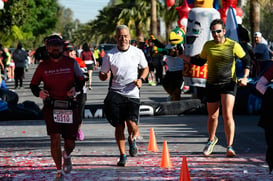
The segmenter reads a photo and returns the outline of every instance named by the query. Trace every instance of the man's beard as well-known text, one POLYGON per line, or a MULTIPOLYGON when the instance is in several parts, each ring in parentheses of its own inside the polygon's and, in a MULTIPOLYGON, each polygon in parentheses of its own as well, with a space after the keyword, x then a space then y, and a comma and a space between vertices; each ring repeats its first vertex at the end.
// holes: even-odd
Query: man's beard
POLYGON ((53 51, 52 53, 48 53, 51 58, 55 59, 59 59, 62 55, 64 53, 57 51, 53 51))

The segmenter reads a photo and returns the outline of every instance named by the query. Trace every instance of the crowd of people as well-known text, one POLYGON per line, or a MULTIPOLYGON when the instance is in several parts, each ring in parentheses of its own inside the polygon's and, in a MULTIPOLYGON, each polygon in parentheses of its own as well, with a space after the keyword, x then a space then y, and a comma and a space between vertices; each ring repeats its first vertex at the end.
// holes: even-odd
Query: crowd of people
MULTIPOLYGON (((69 173, 72 169, 71 154, 75 147, 75 140, 84 140, 84 133, 80 130, 83 120, 83 111, 87 96, 87 89, 92 90, 92 81, 93 71, 100 67, 99 76, 101 81, 110 80, 109 88, 104 103, 104 111, 109 122, 115 129, 115 137, 120 154, 117 166, 125 166, 127 161, 124 132, 126 127, 128 131, 129 156, 137 156, 138 150, 136 139, 140 134, 138 129, 140 100, 140 90, 144 83, 153 86, 162 86, 170 96, 168 100, 179 101, 183 87, 183 63, 189 63, 202 66, 207 62, 208 68, 205 94, 208 114, 208 141, 203 150, 205 156, 211 155, 218 140, 216 133, 220 111, 220 105, 224 121, 227 148, 225 156, 232 157, 236 155, 233 145, 235 130, 235 122, 233 116, 233 110, 238 86, 247 86, 249 76, 256 76, 259 80, 256 89, 266 96, 269 91, 266 86, 272 80, 272 64, 259 64, 258 62, 271 62, 273 53, 262 37, 262 33, 254 32, 255 44, 252 49, 245 45, 250 39, 237 42, 225 37, 226 30, 224 22, 219 18, 211 22, 210 29, 213 39, 206 42, 200 54, 195 56, 189 57, 180 52, 168 59, 163 55, 154 52, 154 43, 150 40, 146 40, 144 46, 138 47, 137 41, 132 41, 129 28, 125 25, 117 25, 115 38, 118 45, 106 53, 94 45, 93 50, 88 43, 83 44, 82 49, 77 49, 70 43, 64 40, 60 35, 54 34, 44 38, 44 45, 38 48, 33 52, 24 50, 22 44, 18 43, 17 48, 12 52, 0 44, 0 63, 2 75, 1 83, 15 80, 14 90, 23 88, 23 78, 28 64, 37 62, 38 66, 31 80, 30 87, 33 94, 43 100, 43 115, 46 123, 47 131, 51 141, 51 155, 55 163, 57 170, 56 180, 63 180, 64 173, 69 173), (235 66, 238 58, 242 63, 241 76, 237 76, 235 66), (61 148, 61 136, 64 140, 64 149, 61 148), (128 62, 128 56, 132 58, 128 62), (40 86, 43 81, 43 87, 40 86)), ((268 122, 268 110, 264 110, 261 124, 265 129, 268 144, 267 159, 271 172, 273 168, 272 147, 272 124, 266 123, 270 127, 265 127, 264 121, 268 122)))

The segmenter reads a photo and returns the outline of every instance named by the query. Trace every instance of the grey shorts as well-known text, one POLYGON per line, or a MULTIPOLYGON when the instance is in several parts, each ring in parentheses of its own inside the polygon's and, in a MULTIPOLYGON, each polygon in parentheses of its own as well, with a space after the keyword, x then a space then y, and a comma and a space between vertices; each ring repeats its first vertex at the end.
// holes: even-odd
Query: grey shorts
POLYGON ((125 124, 125 120, 130 120, 138 124, 139 120, 139 115, 140 99, 136 98, 129 98, 115 92, 111 91, 109 91, 104 101, 104 113, 107 119, 112 126, 116 127, 117 124, 125 124))

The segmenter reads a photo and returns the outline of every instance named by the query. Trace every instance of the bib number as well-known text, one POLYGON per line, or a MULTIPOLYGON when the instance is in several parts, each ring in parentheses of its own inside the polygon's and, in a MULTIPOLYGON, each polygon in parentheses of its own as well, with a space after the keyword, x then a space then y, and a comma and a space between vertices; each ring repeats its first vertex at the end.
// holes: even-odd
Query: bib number
POLYGON ((71 124, 73 123, 73 111, 71 110, 67 110, 55 109, 54 108, 53 113, 54 122, 58 123, 71 124))

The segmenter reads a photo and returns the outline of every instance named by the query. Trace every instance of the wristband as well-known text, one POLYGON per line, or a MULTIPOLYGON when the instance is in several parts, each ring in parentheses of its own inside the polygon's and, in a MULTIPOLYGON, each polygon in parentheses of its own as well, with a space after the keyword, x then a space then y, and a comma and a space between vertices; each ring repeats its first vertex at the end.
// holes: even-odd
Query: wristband
POLYGON ((142 78, 140 78, 142 82, 142 84, 145 80, 142 78))

